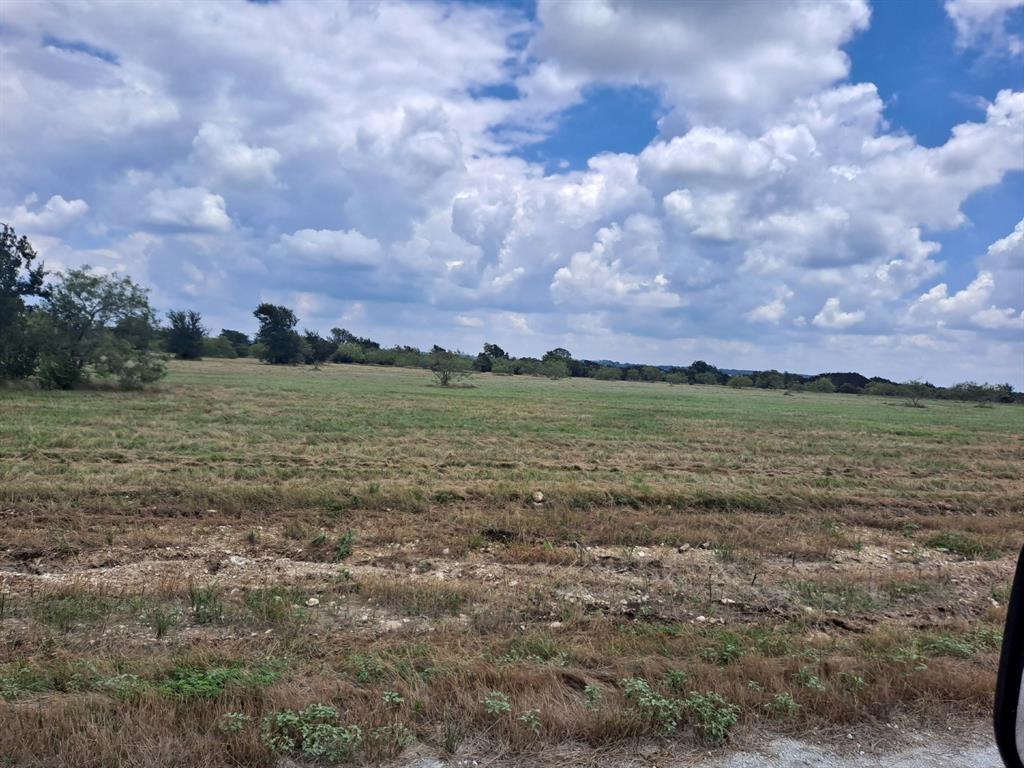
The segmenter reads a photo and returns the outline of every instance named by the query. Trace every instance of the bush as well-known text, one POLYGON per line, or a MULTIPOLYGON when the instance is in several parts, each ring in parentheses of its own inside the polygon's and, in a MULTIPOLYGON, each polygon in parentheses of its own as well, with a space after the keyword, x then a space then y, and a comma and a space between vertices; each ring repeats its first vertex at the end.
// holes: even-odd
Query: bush
POLYGON ((202 357, 233 359, 239 356, 235 347, 231 344, 229 340, 221 336, 213 338, 204 338, 202 344, 202 357))
POLYGON ((727 702, 721 695, 713 692, 702 693, 692 692, 682 703, 682 708, 686 711, 695 730, 700 738, 709 745, 719 745, 725 741, 731 729, 738 719, 740 708, 727 702))

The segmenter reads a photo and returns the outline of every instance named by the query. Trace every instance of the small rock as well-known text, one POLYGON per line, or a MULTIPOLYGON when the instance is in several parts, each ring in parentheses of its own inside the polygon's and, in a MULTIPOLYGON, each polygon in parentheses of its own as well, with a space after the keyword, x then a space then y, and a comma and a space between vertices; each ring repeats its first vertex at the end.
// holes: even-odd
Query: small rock
POLYGON ((689 543, 685 543, 676 549, 678 553, 685 553, 691 549, 691 545, 689 543))
POLYGON ((247 558, 235 555, 231 555, 228 559, 231 564, 238 566, 242 566, 250 564, 252 560, 247 558))
POLYGON ((533 493, 532 497, 534 502, 539 504, 544 502, 545 498, 543 493, 538 490, 533 493))
POLYGON ((733 599, 727 598, 721 598, 719 602, 723 605, 732 605, 736 604, 737 601, 733 599))
POLYGON ((308 607, 317 607, 320 603, 319 598, 311 597, 306 600, 305 605, 308 607))
POLYGON ((559 621, 553 621, 548 624, 548 628, 555 629, 559 629, 563 627, 563 623, 559 621))

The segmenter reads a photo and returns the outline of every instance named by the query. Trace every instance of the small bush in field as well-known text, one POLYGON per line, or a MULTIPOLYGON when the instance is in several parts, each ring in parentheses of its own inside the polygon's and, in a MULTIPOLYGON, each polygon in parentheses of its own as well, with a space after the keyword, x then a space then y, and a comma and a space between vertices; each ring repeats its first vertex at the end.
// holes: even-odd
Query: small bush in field
POLYGON ((518 719, 532 731, 535 735, 539 735, 541 729, 540 712, 536 709, 531 709, 520 714, 518 719))
POLYGON ((242 731, 247 726, 251 719, 247 714, 240 712, 229 712, 222 715, 217 726, 222 733, 229 734, 236 734, 242 731))
POLYGON ((260 739, 266 747, 276 754, 295 754, 310 758, 337 762, 350 760, 364 739, 359 726, 344 726, 338 723, 339 713, 334 707, 322 704, 312 704, 300 711, 282 710, 270 713, 262 720, 260 739))
POLYGON ((732 727, 738 719, 740 708, 736 705, 728 703, 721 695, 713 692, 702 693, 693 692, 681 702, 682 708, 686 711, 695 730, 700 738, 709 745, 718 745, 725 741, 732 727))
POLYGON ((791 694, 787 692, 782 692, 777 694, 765 705, 767 710, 773 715, 787 717, 794 715, 799 710, 800 706, 795 700, 791 694))
POLYGON ((678 723, 680 703, 676 700, 665 697, 653 690, 648 682, 641 678, 634 678, 621 681, 625 696, 639 712, 656 723, 661 731, 668 732, 674 731, 678 723))
POLYGON ((511 706, 506 694, 500 691, 493 690, 488 693, 483 701, 484 707, 486 712, 491 715, 497 717, 507 714, 511 712, 511 706))

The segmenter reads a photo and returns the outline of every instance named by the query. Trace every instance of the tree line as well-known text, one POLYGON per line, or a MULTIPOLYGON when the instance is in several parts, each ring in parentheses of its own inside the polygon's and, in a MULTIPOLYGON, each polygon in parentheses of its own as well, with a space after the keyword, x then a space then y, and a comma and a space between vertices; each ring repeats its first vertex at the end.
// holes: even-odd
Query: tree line
POLYGON ((291 308, 264 302, 253 311, 259 327, 252 339, 243 330, 223 329, 215 336, 204 326, 200 313, 187 309, 169 311, 163 324, 148 302, 147 292, 127 277, 100 274, 87 267, 54 274, 50 280, 29 241, 5 224, 0 224, 0 379, 35 379, 45 388, 70 389, 95 379, 111 379, 130 389, 162 378, 167 356, 183 359, 254 357, 268 364, 321 366, 330 363, 415 367, 432 370, 441 386, 453 386, 475 373, 540 376, 555 379, 574 377, 610 381, 665 382, 675 385, 718 385, 730 387, 905 397, 914 406, 929 398, 990 402, 1013 402, 1021 398, 1009 384, 994 385, 965 382, 942 388, 923 381, 896 382, 853 372, 831 372, 810 376, 775 370, 730 373, 699 359, 687 366, 632 365, 576 358, 565 348, 551 349, 541 357, 514 357, 496 343, 487 343, 474 356, 435 345, 429 351, 406 345, 386 346, 337 326, 325 335, 306 329, 299 331, 299 319, 291 308))

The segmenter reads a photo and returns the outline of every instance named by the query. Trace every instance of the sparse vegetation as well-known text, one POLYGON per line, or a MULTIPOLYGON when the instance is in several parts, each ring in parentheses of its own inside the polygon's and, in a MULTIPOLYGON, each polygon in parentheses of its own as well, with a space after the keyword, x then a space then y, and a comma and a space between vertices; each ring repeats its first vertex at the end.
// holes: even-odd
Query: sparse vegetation
POLYGON ((166 383, 140 394, 94 389, 68 395, 33 389, 0 390, 7 418, 0 426, 0 498, 15 522, 0 533, 4 564, 0 652, 0 752, 21 763, 84 764, 80 734, 88 728, 90 760, 269 766, 280 760, 384 762, 410 744, 451 754, 482 747, 532 754, 566 738, 615 750, 648 736, 689 745, 723 743, 737 728, 820 729, 883 718, 978 715, 987 709, 1013 549, 1024 531, 1016 501, 1024 491, 1017 467, 1023 423, 1013 407, 929 400, 927 409, 892 408, 882 399, 803 394, 786 400, 760 386, 736 389, 515 378, 479 372, 474 388, 441 391, 426 371, 327 366, 321 371, 236 358, 170 363, 166 383))

